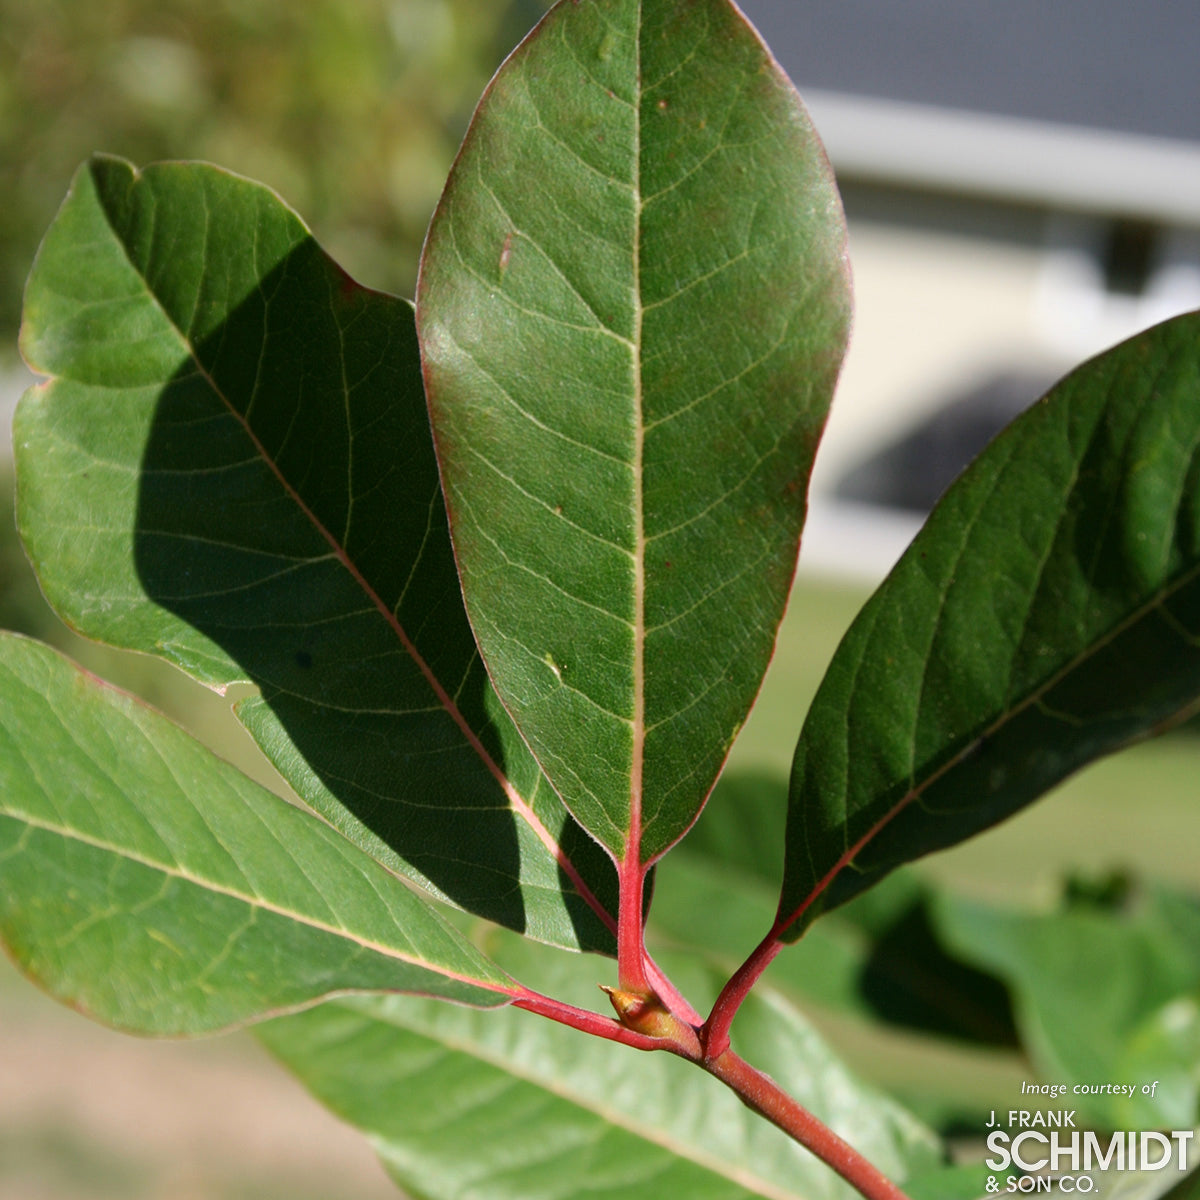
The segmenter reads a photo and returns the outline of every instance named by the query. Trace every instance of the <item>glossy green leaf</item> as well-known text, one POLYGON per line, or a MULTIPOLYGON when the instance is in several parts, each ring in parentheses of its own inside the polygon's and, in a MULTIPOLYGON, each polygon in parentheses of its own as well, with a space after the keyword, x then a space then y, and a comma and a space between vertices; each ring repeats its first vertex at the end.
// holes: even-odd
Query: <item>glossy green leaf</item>
POLYGON ((778 928, 795 938, 818 913, 857 894, 899 863, 958 841, 1004 818, 1088 761, 1155 732, 1195 704, 1200 692, 1200 313, 1162 324, 1081 366, 996 440, 947 493, 904 557, 859 615, 837 652, 805 722, 793 768, 785 877, 778 928))
POLYGON ((469 616, 499 694, 571 812, 616 856, 647 863, 665 850, 693 823, 757 691, 791 585, 810 468, 845 341, 849 313, 842 216, 827 161, 791 86, 730 0, 563 0, 507 61, 481 101, 429 232, 416 307, 432 418, 469 616))
POLYGON ((40 643, 0 634, 0 940, 24 971, 54 995, 102 1022, 156 1035, 207 1032, 297 1008, 338 992, 377 989, 413 991, 477 1005, 506 1004, 514 984, 436 914, 426 900, 323 822, 253 783, 143 703, 98 681, 40 643))
POLYGON ((460 906, 534 936, 569 946, 608 947, 611 935, 578 886, 612 905, 615 882, 610 862, 570 819, 496 699, 483 671, 462 606, 428 428, 411 306, 359 287, 323 254, 299 219, 268 190, 211 167, 165 163, 139 173, 122 161, 99 158, 82 168, 39 254, 28 288, 21 348, 34 368, 55 378, 24 397, 15 424, 21 531, 49 599, 68 622, 95 639, 161 655, 215 688, 250 679, 262 694, 239 705, 240 718, 298 794, 382 862, 460 906))
MULTIPOLYGON (((1132 1044, 1140 1040, 1150 1061, 1162 1052, 1171 1021, 1164 1023, 1163 1007, 1191 998, 1200 986, 1200 901, 1158 887, 1133 893, 1112 907, 1074 902, 1061 911, 1042 913, 1010 911, 967 901, 934 907, 937 931, 956 954, 1001 978, 1012 990, 1023 1044, 1043 1079, 1081 1085, 1148 1083, 1159 1076, 1144 1074, 1132 1044)), ((1162 1098, 1139 1095, 1135 1103, 1110 1095, 1071 1094, 1071 1103, 1095 1120, 1119 1129, 1133 1120, 1155 1127, 1191 1126, 1200 1114, 1179 1112, 1180 1088, 1165 1087, 1162 1098)), ((1196 1037, 1184 1021, 1176 1030, 1177 1071, 1185 1076, 1197 1072, 1196 1037)), ((1186 1017, 1187 1009, 1174 1008, 1173 1018, 1186 1017)))
MULTIPOLYGON (((259 1028, 261 1038, 334 1112, 370 1135, 399 1184, 428 1200, 568 1200, 663 1200, 740 1200, 751 1197, 804 1200, 857 1196, 826 1167, 747 1109, 728 1091, 669 1054, 646 1055, 596 1040, 514 1010, 483 1014, 444 1005, 390 999, 333 1003, 259 1028)), ((797 1012, 775 995, 750 1000, 738 1021, 747 1054, 772 1063, 773 1076, 896 1179, 928 1170, 940 1160, 934 1137, 896 1105, 859 1083, 834 1059, 797 1012)), ((567 957, 502 937, 487 946, 508 969, 573 1002, 591 1006, 596 996, 596 960, 567 957)), ((694 968, 679 975, 685 986, 713 988, 717 980, 694 968)))

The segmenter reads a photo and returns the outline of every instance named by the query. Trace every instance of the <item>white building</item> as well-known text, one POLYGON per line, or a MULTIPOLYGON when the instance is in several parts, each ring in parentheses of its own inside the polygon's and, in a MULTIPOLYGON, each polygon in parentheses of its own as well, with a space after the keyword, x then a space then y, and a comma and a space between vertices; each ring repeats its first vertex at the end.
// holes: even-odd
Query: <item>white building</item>
MULTIPOLYGON (((829 151, 847 204, 857 299, 854 339, 818 469, 806 560, 855 544, 827 505, 834 493, 918 509, 929 501, 990 435, 1070 367, 1143 327, 1200 304, 1200 13, 1174 0, 908 0, 742 0, 743 7, 800 89, 829 151)), ((914 525, 900 521, 901 542, 914 525)))

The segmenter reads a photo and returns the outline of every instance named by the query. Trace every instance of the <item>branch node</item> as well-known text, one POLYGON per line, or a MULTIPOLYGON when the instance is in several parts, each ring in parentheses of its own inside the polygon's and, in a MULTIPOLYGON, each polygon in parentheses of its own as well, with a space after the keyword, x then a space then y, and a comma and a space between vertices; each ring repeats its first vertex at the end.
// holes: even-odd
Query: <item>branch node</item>
POLYGON ((701 1061, 703 1056, 698 1031, 667 1008, 654 992, 647 994, 599 985, 609 998, 623 1026, 635 1032, 663 1042, 663 1048, 693 1061, 701 1061))

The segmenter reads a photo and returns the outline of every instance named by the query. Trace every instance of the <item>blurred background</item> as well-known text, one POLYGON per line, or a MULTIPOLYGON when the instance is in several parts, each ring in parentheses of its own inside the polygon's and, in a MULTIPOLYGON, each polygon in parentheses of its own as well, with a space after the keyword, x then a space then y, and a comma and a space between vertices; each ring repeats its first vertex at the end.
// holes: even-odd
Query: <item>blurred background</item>
MULTIPOLYGON (((842 631, 942 490, 988 438, 1074 363, 1159 319, 1200 305, 1200 35, 1191 6, 1162 0, 1092 0, 1085 8, 1036 0, 744 0, 743 6, 803 92, 844 189, 858 301, 854 341, 818 468, 800 581, 765 692, 731 760, 731 777, 781 789, 804 708, 842 631)), ((77 164, 98 149, 143 163, 164 158, 205 158, 270 184, 302 215, 331 254, 366 285, 411 295, 423 232, 477 97, 496 65, 547 7, 530 0, 0 0, 0 624, 52 640, 96 670, 140 692, 274 786, 221 700, 193 687, 170 669, 73 639, 44 606, 12 530, 8 419, 29 379, 15 348, 24 277, 77 164)), ((323 1114, 245 1037, 169 1047, 122 1040, 57 1009, 0 964, 0 1200, 75 1197, 365 1198, 394 1195, 365 1143, 323 1114)), ((1198 891, 1200 740, 1186 731, 1102 765, 986 838, 921 864, 923 882, 991 902, 1121 904, 1133 880, 1155 879, 1188 894, 1198 891)), ((813 1012, 850 1060, 919 1107, 931 1067, 960 1090, 959 1112, 988 1107, 1031 1067, 1007 1034, 980 1046, 937 1044, 845 1014, 829 995, 813 1012)), ((1194 1007, 1200 967, 1178 987, 1194 1007)))
MULTIPOLYGON (((857 303, 854 339, 815 479, 817 496, 922 516, 951 479, 993 434, 1075 364, 1157 321, 1200 306, 1200 75, 1188 66, 1200 45, 1195 12, 1170 0, 1094 0, 1085 7, 1026 0, 961 3, 956 0, 746 0, 743 6, 801 90, 837 172, 849 218, 857 303)), ((876 545, 876 538, 845 537, 836 513, 808 530, 807 552, 852 570, 862 565, 860 545, 876 545)), ((903 546, 912 529, 899 525, 896 533, 903 546)), ((865 524, 882 530, 875 511, 865 524)))

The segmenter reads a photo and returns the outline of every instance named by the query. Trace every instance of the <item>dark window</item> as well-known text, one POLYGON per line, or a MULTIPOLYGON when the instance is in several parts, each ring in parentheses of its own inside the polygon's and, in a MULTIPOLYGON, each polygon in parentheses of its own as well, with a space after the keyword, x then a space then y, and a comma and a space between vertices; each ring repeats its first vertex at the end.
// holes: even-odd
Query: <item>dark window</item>
POLYGON ((1109 226, 1103 250, 1103 267, 1106 289, 1111 293, 1130 296, 1144 295, 1157 263, 1159 238, 1157 229, 1148 223, 1131 220, 1117 220, 1109 226))

